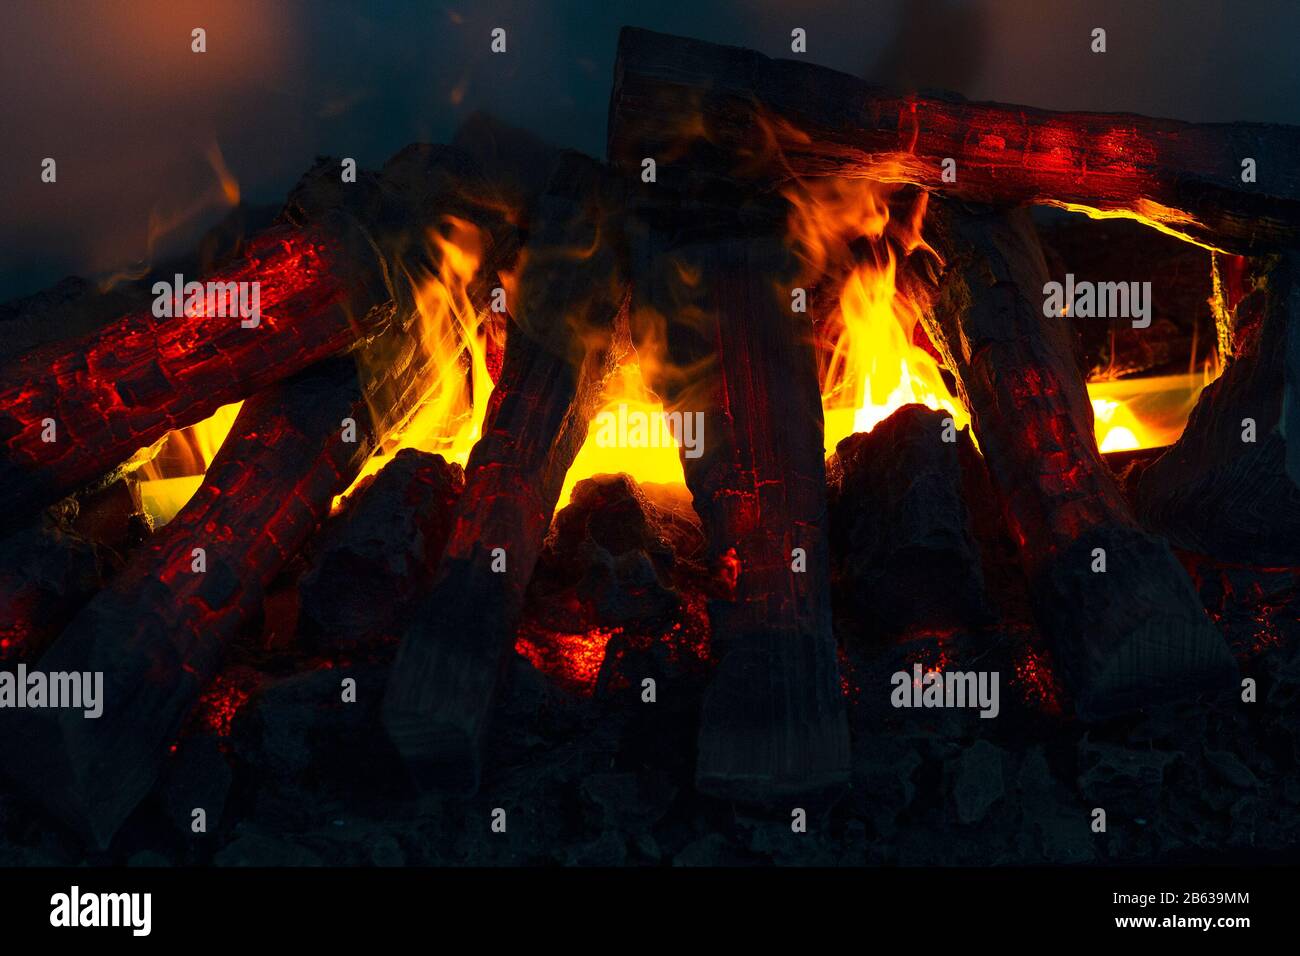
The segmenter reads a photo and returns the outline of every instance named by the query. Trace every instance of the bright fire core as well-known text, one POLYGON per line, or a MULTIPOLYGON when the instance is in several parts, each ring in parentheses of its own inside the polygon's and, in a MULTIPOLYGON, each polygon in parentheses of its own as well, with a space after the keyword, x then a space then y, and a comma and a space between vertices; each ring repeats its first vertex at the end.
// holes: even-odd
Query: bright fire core
MULTIPOLYGON (((919 324, 924 306, 901 293, 895 280, 900 255, 934 255, 921 237, 926 198, 923 192, 902 213, 890 203, 894 188, 866 182, 834 181, 789 193, 793 211, 789 228, 792 246, 804 264, 804 281, 811 287, 821 276, 842 276, 838 295, 816 327, 827 455, 849 434, 869 431, 903 405, 915 403, 950 412, 959 428, 969 425, 969 416, 950 388, 919 324)), ((489 350, 500 345, 483 314, 475 314, 466 292, 478 260, 431 234, 442 269, 436 274, 411 278, 421 319, 422 346, 433 351, 433 374, 419 409, 389 434, 362 474, 374 474, 398 449, 415 446, 464 465, 481 431, 490 393, 489 350)), ((1089 383, 1098 445, 1106 453, 1167 445, 1177 439, 1200 392, 1213 374, 1196 373, 1089 383)), ((167 436, 156 459, 142 469, 144 506, 159 524, 171 519, 202 482, 202 475, 230 429, 239 407, 231 404, 200 424, 167 436)), ((559 502, 564 505, 577 481, 598 473, 627 472, 643 483, 682 483, 682 468, 668 428, 653 414, 660 435, 638 448, 599 446, 591 432, 570 470, 559 502)), ((644 384, 634 352, 607 386, 603 407, 659 413, 663 406, 644 384)))

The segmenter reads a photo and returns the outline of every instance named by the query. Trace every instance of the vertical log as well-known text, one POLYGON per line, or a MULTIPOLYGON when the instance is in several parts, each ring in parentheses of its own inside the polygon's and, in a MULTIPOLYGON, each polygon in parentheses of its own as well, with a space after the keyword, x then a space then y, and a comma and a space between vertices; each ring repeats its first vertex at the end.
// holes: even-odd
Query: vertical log
POLYGON ((1054 644, 1057 659, 1081 716, 1099 717, 1208 688, 1226 688, 1236 668, 1221 635, 1210 624, 1187 577, 1164 541, 1141 530, 1096 447, 1091 410, 1083 378, 1072 353, 1065 317, 1043 317, 1043 287, 1048 279, 1042 253, 1025 210, 1006 213, 931 202, 926 233, 946 264, 927 322, 927 331, 954 371, 1011 530, 1020 543, 1037 622, 1054 644))
POLYGON ((650 226, 636 247, 637 291, 634 301, 638 341, 663 334, 666 351, 652 366, 651 384, 664 398, 666 410, 703 414, 702 455, 682 458, 685 476, 707 536, 709 553, 730 587, 730 595, 709 602, 713 641, 719 663, 703 705, 696 780, 702 792, 755 805, 836 789, 848 780, 848 736, 831 631, 823 433, 820 395, 806 315, 793 313, 788 286, 796 266, 785 244, 783 209, 744 210, 737 216, 681 216, 687 210, 670 202, 665 208, 645 210, 650 226))
POLYGON ((500 672, 512 646, 526 590, 568 469, 583 443, 605 380, 614 367, 613 327, 626 297, 618 235, 612 216, 619 200, 603 166, 572 152, 561 157, 534 214, 515 293, 502 370, 491 399, 483 436, 473 449, 466 468, 465 488, 453 515, 453 529, 431 591, 416 610, 393 667, 383 706, 384 724, 418 783, 458 790, 476 790, 482 771, 481 745, 495 699, 500 672))

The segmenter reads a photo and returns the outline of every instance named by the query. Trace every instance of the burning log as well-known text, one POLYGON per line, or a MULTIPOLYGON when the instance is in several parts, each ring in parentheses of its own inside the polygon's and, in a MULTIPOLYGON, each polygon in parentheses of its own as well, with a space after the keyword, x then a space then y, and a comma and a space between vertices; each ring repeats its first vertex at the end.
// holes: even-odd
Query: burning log
POLYGON ((306 228, 279 226, 256 237, 236 263, 212 276, 197 298, 177 303, 164 295, 168 310, 142 309, 84 338, 35 348, 0 366, 0 495, 8 506, 0 522, 19 520, 121 464, 170 430, 203 419, 219 408, 349 347, 378 327, 365 322, 385 319, 389 314, 370 307, 388 298, 383 269, 360 225, 348 215, 333 214, 306 228), (256 282, 259 315, 246 318, 228 308, 231 290, 253 289, 256 282))
POLYGON ((91 841, 103 848, 155 781, 165 753, 205 684, 217 673, 226 642, 260 611, 263 589, 325 516, 334 495, 345 489, 374 443, 338 441, 342 419, 365 412, 352 359, 340 356, 248 400, 193 499, 71 623, 38 663, 44 672, 104 672, 103 715, 90 721, 77 710, 21 711, 22 728, 10 728, 0 743, 0 762, 11 777, 91 841))
POLYGON ((946 264, 925 326, 953 370, 1010 527, 1020 545, 1037 623, 1053 642, 1058 662, 1082 716, 1092 718, 1229 683, 1236 668, 1221 636, 1209 623, 1189 580, 1164 541, 1140 530, 1096 446, 1087 391, 1072 352, 1065 317, 1044 317, 1041 292, 1047 276, 1042 253, 1025 212, 970 211, 936 201, 926 222, 932 244, 946 264))
POLYGON ((1300 564, 1300 471, 1288 472, 1288 457, 1300 456, 1300 436, 1291 421, 1300 409, 1294 403, 1300 384, 1300 365, 1296 361, 1300 336, 1295 319, 1300 313, 1300 257, 1291 252, 1228 265, 1239 301, 1232 303, 1233 356, 1220 378, 1206 387, 1179 440, 1144 472, 1138 484, 1137 508, 1145 524, 1181 548, 1224 560, 1259 565, 1290 566, 1300 564))
POLYGON ((617 187, 604 168, 579 154, 563 153, 532 218, 529 242, 523 251, 501 372, 491 399, 482 437, 473 449, 466 468, 465 488, 453 515, 453 529, 432 589, 415 614, 393 667, 383 706, 384 725, 418 782, 456 789, 476 790, 481 772, 481 742, 491 713, 500 673, 512 647, 527 587, 568 470, 584 441, 603 383, 614 367, 614 329, 626 297, 618 230, 611 216, 620 205, 617 187))
MULTIPOLYGON (((326 516, 333 498, 349 486, 381 437, 411 414, 428 387, 435 355, 412 345, 417 317, 387 301, 363 320, 363 327, 383 329, 358 360, 346 355, 330 359, 248 400, 193 498, 165 528, 150 539, 112 584, 84 609, 39 662, 45 671, 104 671, 106 688, 103 716, 87 722, 78 712, 46 711, 28 719, 29 732, 5 737, 0 755, 4 768, 85 836, 103 847, 153 784, 165 752, 205 685, 217 674, 226 645, 260 612, 265 588, 326 516)), ((416 206, 423 217, 448 208, 464 208, 464 196, 485 195, 468 159, 456 151, 416 146, 391 160, 377 184, 381 199, 390 190, 401 197, 406 183, 428 200, 416 206)), ((299 188, 291 212, 325 201, 329 186, 299 188)), ((393 264, 409 270, 419 267, 428 246, 412 243, 393 264)))
POLYGON ((698 457, 682 455, 684 474, 706 534, 708 556, 719 570, 729 594, 710 602, 712 644, 721 659, 703 704, 696 783, 703 792, 762 806, 797 794, 811 796, 842 786, 848 779, 848 736, 831 627, 822 414, 815 362, 807 330, 790 310, 790 291, 777 285, 794 274, 795 262, 783 238, 785 210, 780 203, 719 212, 696 209, 689 229, 678 228, 685 204, 655 199, 641 217, 649 226, 634 247, 637 282, 633 303, 637 340, 659 333, 666 337, 666 370, 652 370, 650 383, 669 411, 702 415, 703 427, 698 457), (652 332, 643 322, 666 315, 666 327, 652 332))
POLYGON ((1300 242, 1300 173, 1292 159, 1300 150, 1300 128, 1260 124, 1195 124, 1123 114, 1063 113, 929 95, 901 95, 875 88, 856 78, 812 64, 772 59, 755 52, 626 27, 621 33, 610 117, 609 158, 634 169, 648 156, 659 164, 659 183, 700 178, 765 182, 775 190, 794 177, 834 175, 913 183, 951 197, 991 204, 1045 203, 1126 215, 1219 249, 1244 252, 1300 242), (1243 163, 1249 158, 1260 172, 1258 182, 1243 182, 1243 163), (955 160, 954 176, 943 175, 946 160, 955 160))

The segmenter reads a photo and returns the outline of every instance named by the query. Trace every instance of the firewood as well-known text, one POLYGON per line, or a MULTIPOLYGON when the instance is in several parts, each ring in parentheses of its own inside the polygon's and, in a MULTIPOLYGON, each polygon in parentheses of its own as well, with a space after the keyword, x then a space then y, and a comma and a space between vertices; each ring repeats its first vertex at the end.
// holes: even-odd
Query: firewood
MULTIPOLYGON (((338 161, 323 160, 295 187, 276 226, 255 238, 238 262, 204 282, 258 282, 261 314, 258 326, 245 329, 240 316, 155 317, 152 308, 135 312, 82 339, 55 343, 26 353, 0 367, 0 494, 11 505, 0 521, 17 520, 117 466, 170 430, 202 420, 221 406, 243 398, 330 355, 365 345, 372 365, 387 363, 410 371, 417 338, 408 333, 413 312, 412 278, 434 271, 427 232, 448 217, 471 221, 490 233, 493 261, 480 267, 471 296, 482 302, 518 249, 504 201, 491 190, 468 155, 448 147, 416 145, 397 153, 379 173, 360 172, 356 183, 342 183, 338 161), (373 308, 393 297, 397 310, 373 308)), ((377 405, 402 406, 402 397, 375 395, 377 405)))
MULTIPOLYGON (((1048 277, 1041 250, 1025 210, 1007 213, 932 201, 927 219, 927 238, 946 264, 925 323, 931 338, 953 370, 1010 529, 1020 545, 1036 621, 1052 642, 1058 663, 1082 717, 1095 718, 1231 683, 1236 668, 1222 637, 1209 622, 1187 576, 1164 541, 1140 529, 1097 448, 1086 386, 1070 346, 1067 317, 1043 315, 1043 287, 1048 277)), ((926 283, 916 258, 909 259, 914 281, 926 283)))
POLYGON ((108 569, 104 549, 76 532, 67 518, 51 514, 51 509, 36 522, 0 538, 0 663, 33 662, 77 610, 94 596, 103 586, 108 569))
POLYGON ((462 467, 445 461, 441 456, 409 449, 400 450, 380 471, 349 495, 340 513, 331 517, 314 546, 310 565, 298 584, 302 620, 309 629, 340 643, 390 635, 397 621, 403 620, 413 596, 431 582, 451 530, 451 510, 465 483, 462 467))
POLYGON ((723 581, 723 593, 709 604, 714 652, 721 658, 703 704, 696 782, 703 793, 763 806, 794 796, 816 796, 844 785, 848 777, 848 735, 831 628, 822 411, 810 330, 791 309, 789 291, 778 283, 792 279, 796 265, 783 237, 785 209, 781 203, 724 209, 651 198, 638 220, 646 224, 633 246, 635 340, 664 336, 665 353, 642 371, 669 411, 703 415, 701 455, 681 457, 685 476, 706 533, 708 555, 723 581), (663 319, 662 329, 646 324, 663 319))
MULTIPOLYGON (((412 413, 427 389, 436 356, 410 345, 418 321, 412 310, 385 301, 362 325, 385 330, 367 344, 367 354, 332 358, 249 399, 191 501, 138 551, 123 571, 72 622, 38 664, 45 671, 104 671, 107 691, 103 716, 85 721, 79 713, 47 711, 29 719, 30 732, 6 737, 0 750, 2 767, 92 842, 104 846, 152 786, 166 750, 206 684, 218 673, 225 648, 260 611, 265 588, 327 516, 333 498, 349 486, 381 437, 412 413)), ((387 181, 411 183, 428 198, 419 210, 432 221, 465 193, 482 195, 467 158, 453 151, 420 147, 401 156, 404 175, 387 181)), ((414 269, 432 250, 414 241, 403 251, 391 248, 397 267, 414 269)), ((491 243, 485 249, 484 263, 496 263, 491 243)))
POLYGON ((987 480, 967 431, 953 432, 951 443, 935 439, 944 433, 946 413, 915 404, 902 407, 868 433, 857 433, 842 440, 827 462, 832 553, 837 599, 858 616, 866 636, 903 632, 914 627, 942 628, 986 623, 994 618, 972 516, 967 506, 968 494, 987 480), (964 460, 980 470, 978 475, 964 475, 964 460))
POLYGON ((513 301, 502 370, 492 396, 482 436, 471 453, 465 472, 465 487, 453 515, 453 529, 432 588, 414 614, 395 661, 383 705, 384 725, 418 783, 460 790, 476 790, 482 770, 481 742, 494 704, 499 677, 511 649, 526 590, 568 470, 583 443, 603 385, 615 364, 614 329, 626 296, 617 223, 618 191, 607 170, 585 157, 568 152, 560 158, 534 214, 513 301))
POLYGON ((0 523, 18 521, 122 463, 169 431, 199 421, 226 405, 348 347, 378 327, 365 325, 365 316, 382 321, 389 314, 370 307, 387 298, 381 265, 356 221, 340 212, 303 229, 283 224, 258 236, 236 263, 205 280, 222 283, 259 283, 260 323, 246 328, 240 315, 157 317, 152 306, 129 315, 82 339, 55 343, 26 352, 0 366, 0 496, 7 504, 0 523))
POLYGON ((165 754, 204 686, 217 673, 226 643, 260 611, 264 588, 325 516, 333 496, 344 489, 373 447, 373 440, 339 441, 343 418, 365 415, 365 404, 352 359, 339 356, 247 400, 194 497, 167 526, 155 533, 110 585, 83 609, 38 662, 44 672, 104 672, 103 714, 88 720, 78 710, 23 711, 0 741, 0 764, 7 774, 91 842, 103 848, 155 781, 165 754))
POLYGON ((1248 261, 1238 284, 1246 293, 1233 307, 1235 341, 1232 357, 1220 378, 1205 388, 1178 442, 1144 471, 1138 484, 1136 507, 1144 523, 1181 548, 1228 561, 1270 566, 1300 565, 1300 471, 1289 474, 1287 460, 1300 454, 1300 435, 1291 423, 1296 405, 1285 406, 1288 391, 1294 404, 1300 384, 1300 363, 1296 362, 1300 329, 1293 317, 1300 315, 1300 257, 1290 252, 1248 261))
POLYGON ((818 65, 627 27, 620 37, 609 123, 609 158, 630 168, 654 157, 660 184, 684 178, 738 178, 779 188, 793 177, 832 175, 914 183, 951 197, 994 204, 1044 203, 1079 206, 1137 217, 1210 246, 1240 253, 1300 242, 1300 173, 1292 159, 1300 150, 1300 127, 1249 123, 1196 124, 1124 114, 1057 112, 964 100, 956 96, 897 94, 818 65), (1253 159, 1259 181, 1243 182, 1244 160, 1253 159), (943 163, 955 159, 955 177, 945 178, 943 163))

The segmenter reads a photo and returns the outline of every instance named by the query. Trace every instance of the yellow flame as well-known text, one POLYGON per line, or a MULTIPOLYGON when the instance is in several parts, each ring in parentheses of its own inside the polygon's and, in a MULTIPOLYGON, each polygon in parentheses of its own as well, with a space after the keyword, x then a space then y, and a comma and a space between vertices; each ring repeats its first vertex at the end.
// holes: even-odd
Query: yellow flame
POLYGON ((820 334, 823 345, 821 385, 827 455, 849 434, 869 431, 903 405, 916 403, 951 414, 958 429, 970 423, 965 408, 948 387, 933 354, 914 343, 925 304, 900 290, 896 281, 899 254, 937 257, 920 235, 927 195, 920 192, 902 215, 896 215, 890 202, 900 195, 900 186, 864 180, 827 180, 806 183, 786 194, 793 207, 788 232, 806 266, 804 281, 811 283, 848 270, 833 313, 825 318, 820 334))
POLYGON ((1167 446, 1178 439, 1203 388, 1218 375, 1218 363, 1207 363, 1205 371, 1117 380, 1088 382, 1087 387, 1094 413, 1095 433, 1099 449, 1104 453, 1167 446))
MULTIPOLYGON (((968 413, 948 385, 918 326, 928 305, 898 287, 898 266, 901 256, 936 255, 921 237, 927 196, 920 192, 906 208, 899 185, 858 180, 828 180, 792 190, 789 235, 805 266, 806 283, 829 274, 844 277, 831 315, 816 316, 826 453, 851 433, 869 431, 903 405, 914 403, 949 412, 958 428, 969 425, 968 413)), ((424 351, 430 371, 419 405, 402 421, 393 424, 382 392, 375 396, 374 421, 387 430, 379 452, 367 462, 356 482, 378 471, 400 448, 420 448, 464 465, 480 435, 492 387, 488 369, 489 347, 500 346, 503 324, 476 310, 467 292, 481 260, 482 235, 471 223, 449 218, 428 236, 438 274, 409 276, 419 314, 417 347, 424 351)), ((1203 387, 1220 373, 1217 357, 1200 370, 1183 374, 1087 383, 1101 452, 1166 446, 1177 439, 1203 387)), ((600 412, 616 411, 620 405, 649 417, 651 434, 643 447, 601 447, 594 426, 568 473, 558 504, 566 504, 577 481, 604 472, 627 472, 643 482, 678 484, 683 480, 679 453, 658 397, 646 386, 636 354, 632 353, 606 386, 600 412)), ((201 474, 224 439, 240 406, 225 407, 210 419, 167 438, 189 449, 195 464, 179 470, 162 455, 143 467, 145 505, 158 523, 168 521, 198 487, 201 474)), ((501 276, 503 286, 513 290, 513 276, 501 276)))
POLYGON ((663 416, 663 404, 644 383, 641 367, 634 352, 630 354, 606 385, 599 410, 585 441, 568 472, 558 502, 561 507, 567 503, 577 482, 597 474, 624 472, 633 475, 640 483, 684 484, 683 473, 676 441, 663 416), (626 405, 629 414, 645 415, 649 426, 643 444, 639 447, 601 445, 596 424, 603 413, 616 414, 620 405, 626 405))
POLYGON ((189 500, 202 482, 204 474, 228 435, 243 403, 237 402, 220 407, 211 417, 189 427, 169 432, 159 444, 157 453, 141 465, 139 472, 144 511, 151 516, 156 527, 166 524, 189 500))
MULTIPOLYGON (((365 478, 379 471, 403 447, 441 454, 446 460, 464 465, 480 435, 493 385, 487 365, 489 341, 494 332, 486 310, 478 312, 468 292, 482 258, 483 235, 471 222, 448 216, 444 221, 445 231, 429 230, 429 241, 435 253, 433 260, 441 264, 437 273, 409 277, 415 294, 417 347, 423 351, 422 363, 432 371, 423 384, 424 394, 413 411, 405 419, 388 428, 379 452, 368 459, 354 483, 333 502, 335 507, 365 478)), ((373 421, 383 424, 390 410, 382 406, 372 408, 373 421)), ((387 401, 382 391, 375 397, 379 403, 387 401)))

